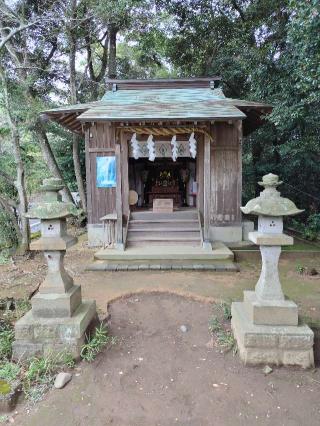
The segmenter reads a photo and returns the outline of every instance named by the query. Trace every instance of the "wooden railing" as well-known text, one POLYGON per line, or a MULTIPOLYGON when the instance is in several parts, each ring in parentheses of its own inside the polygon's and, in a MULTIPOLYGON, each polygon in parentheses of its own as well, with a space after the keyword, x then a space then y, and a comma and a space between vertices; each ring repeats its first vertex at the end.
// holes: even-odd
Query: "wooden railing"
POLYGON ((127 220, 126 225, 124 231, 124 238, 123 236, 124 244, 124 248, 126 248, 127 242, 128 229, 130 220, 130 215, 131 213, 129 209, 129 212, 127 216, 127 220))
POLYGON ((199 228, 201 241, 201 245, 203 245, 203 232, 202 227, 201 214, 199 209, 197 209, 198 218, 199 224, 199 228))

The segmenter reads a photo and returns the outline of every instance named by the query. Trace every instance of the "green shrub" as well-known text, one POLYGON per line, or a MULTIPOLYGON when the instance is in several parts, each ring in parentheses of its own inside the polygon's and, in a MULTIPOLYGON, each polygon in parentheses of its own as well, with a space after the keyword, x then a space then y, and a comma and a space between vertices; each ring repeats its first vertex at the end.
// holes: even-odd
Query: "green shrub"
POLYGON ((16 233, 16 231, 13 225, 11 217, 5 212, 2 210, 0 210, 0 249, 4 249, 16 246, 18 243, 18 237, 16 233))
POLYGON ((303 234, 304 238, 308 240, 313 241, 317 239, 320 233, 320 213, 317 213, 310 215, 307 220, 305 227, 303 229, 303 234))
POLYGON ((99 327, 96 327, 93 336, 87 336, 88 342, 82 346, 81 354, 81 358, 86 361, 91 362, 96 358, 97 354, 101 351, 103 347, 109 343, 114 344, 117 340, 113 337, 108 336, 108 330, 102 322, 99 327))

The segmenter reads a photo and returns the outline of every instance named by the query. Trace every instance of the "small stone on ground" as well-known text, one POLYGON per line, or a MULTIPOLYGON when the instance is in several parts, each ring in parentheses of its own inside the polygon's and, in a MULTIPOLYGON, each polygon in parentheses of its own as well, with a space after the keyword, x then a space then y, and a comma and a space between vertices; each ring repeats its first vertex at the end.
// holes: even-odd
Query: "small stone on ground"
POLYGON ((185 333, 189 330, 188 329, 186 325, 182 325, 181 324, 180 329, 183 333, 185 333))
POLYGON ((263 373, 266 375, 270 374, 273 370, 270 366, 266 365, 263 370, 263 373))
POLYGON ((70 373, 64 372, 60 372, 56 377, 54 384, 54 387, 57 389, 61 389, 71 380, 72 376, 70 373))

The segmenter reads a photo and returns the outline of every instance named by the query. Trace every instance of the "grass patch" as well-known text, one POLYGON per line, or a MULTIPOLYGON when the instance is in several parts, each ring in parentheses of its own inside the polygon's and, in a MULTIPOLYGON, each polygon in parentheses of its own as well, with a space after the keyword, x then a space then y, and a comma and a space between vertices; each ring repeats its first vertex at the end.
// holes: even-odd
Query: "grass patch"
POLYGON ((96 357, 99 352, 108 344, 112 344, 112 345, 116 343, 116 338, 108 335, 108 330, 106 326, 101 322, 100 325, 95 328, 93 335, 87 336, 87 343, 82 346, 81 353, 81 358, 88 362, 92 362, 96 357))
POLYGON ((230 321, 232 317, 231 311, 231 307, 232 301, 228 301, 226 302, 221 302, 219 306, 220 306, 220 311, 221 309, 223 317, 226 321, 230 321))
POLYGON ((14 381, 19 377, 21 370, 20 365, 15 363, 8 361, 1 364, 0 365, 0 379, 3 379, 9 382, 13 382, 14 381))
POLYGON ((10 359, 12 352, 12 346, 14 339, 14 330, 9 326, 4 326, 0 331, 0 360, 10 359))
POLYGON ((222 302, 214 307, 216 311, 209 320, 208 326, 209 330, 216 342, 217 346, 221 347, 224 351, 228 351, 233 350, 234 354, 236 351, 236 342, 233 335, 232 331, 230 330, 231 310, 231 300, 226 302, 222 302))
POLYGON ((35 403, 41 400, 50 387, 52 387, 56 373, 65 367, 72 368, 76 365, 71 353, 64 351, 59 353, 50 353, 44 357, 34 357, 29 360, 24 367, 24 372, 22 382, 23 391, 27 399, 35 403))
MULTIPOLYGON (((53 385, 56 374, 65 369, 72 369, 75 365, 75 361, 72 354, 66 350, 58 353, 52 352, 45 356, 35 357, 25 361, 17 363, 11 360, 12 354, 12 345, 14 341, 14 334, 13 323, 31 309, 30 301, 23 299, 14 300, 12 299, 0 300, 2 317, 0 320, 0 393, 5 394, 11 391, 11 384, 19 380, 22 385, 22 390, 27 400, 32 404, 42 400, 44 396, 53 385)), ((107 328, 101 323, 87 339, 87 343, 82 347, 81 354, 81 358, 86 361, 90 362, 94 360, 99 352, 108 344, 114 344, 117 340, 113 337, 109 336, 107 328)))

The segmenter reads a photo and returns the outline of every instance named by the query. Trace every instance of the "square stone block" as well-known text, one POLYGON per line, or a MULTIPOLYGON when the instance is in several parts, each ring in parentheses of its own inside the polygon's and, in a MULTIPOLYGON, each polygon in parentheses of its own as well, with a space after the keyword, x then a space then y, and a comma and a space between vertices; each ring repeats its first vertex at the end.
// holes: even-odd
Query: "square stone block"
POLYGON ((32 312, 34 317, 43 318, 52 318, 71 317, 76 310, 79 306, 81 302, 81 287, 79 286, 73 285, 68 292, 59 294, 44 294, 39 292, 31 299, 32 307, 32 312))
POLYGON ((312 331, 307 325, 290 326, 261 325, 253 324, 248 315, 245 303, 235 301, 232 305, 232 319, 231 323, 233 332, 238 344, 239 354, 244 363, 254 365, 266 363, 280 365, 297 365, 306 368, 314 366, 313 344, 314 336, 312 331))
POLYGON ((289 245, 293 245, 293 239, 292 237, 282 233, 277 234, 269 233, 270 234, 264 233, 260 233, 256 231, 252 232, 249 232, 248 237, 249 235, 249 240, 256 244, 256 245, 273 246, 289 245))
POLYGON ((44 251, 61 250, 65 250, 70 247, 77 243, 77 238, 69 235, 62 235, 64 236, 48 237, 42 237, 34 241, 30 244, 30 250, 35 251, 44 251))
POLYGON ((49 352, 60 352, 66 349, 73 354, 76 359, 80 356, 81 347, 85 339, 85 334, 89 326, 96 318, 96 306, 95 301, 83 301, 74 313, 72 317, 56 318, 46 318, 34 316, 32 310, 30 311, 15 324, 15 341, 13 347, 13 359, 17 360, 22 359, 27 359, 33 356, 43 355, 49 352))
POLYGON ((265 301, 260 301, 257 297, 255 291, 244 291, 244 302, 249 319, 253 324, 262 325, 287 325, 298 326, 298 307, 294 302, 289 300, 265 301))

